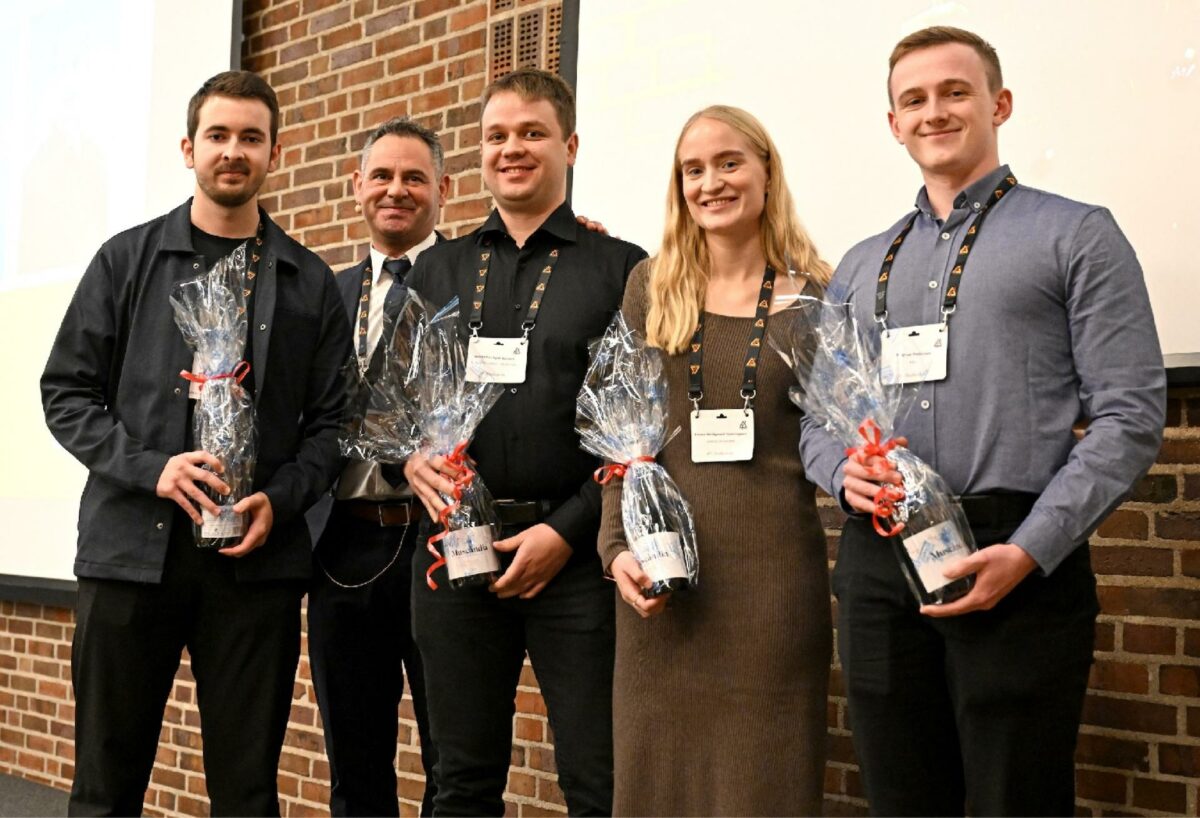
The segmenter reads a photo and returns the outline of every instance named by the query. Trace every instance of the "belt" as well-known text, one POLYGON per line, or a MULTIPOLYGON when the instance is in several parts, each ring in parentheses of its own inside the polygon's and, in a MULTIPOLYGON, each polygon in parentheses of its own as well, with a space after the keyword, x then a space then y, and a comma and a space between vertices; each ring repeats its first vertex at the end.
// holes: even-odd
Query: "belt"
POLYGON ((528 525, 542 522, 556 506, 548 501, 529 501, 497 500, 495 506, 499 520, 502 526, 528 525))
POLYGON ((418 518, 420 509, 416 500, 411 498, 394 501, 377 502, 368 500, 354 499, 337 501, 336 508, 354 517, 376 523, 381 527, 400 526, 407 526, 418 518))
POLYGON ((977 531, 1003 529, 1015 530, 1029 514, 1040 495, 1028 493, 996 493, 962 495, 956 498, 961 505, 972 529, 977 531))

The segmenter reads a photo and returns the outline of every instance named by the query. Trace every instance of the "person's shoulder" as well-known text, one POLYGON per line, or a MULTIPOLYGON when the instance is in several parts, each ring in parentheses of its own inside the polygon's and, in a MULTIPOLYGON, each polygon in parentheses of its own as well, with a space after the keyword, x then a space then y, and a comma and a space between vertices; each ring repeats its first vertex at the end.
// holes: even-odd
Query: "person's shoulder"
POLYGON ((646 259, 648 254, 642 247, 632 242, 613 236, 588 230, 580 224, 576 240, 581 244, 611 257, 636 259, 640 261, 646 259))
POLYGON ((1109 214, 1108 209, 1100 205, 1092 204, 1073 199, 1021 183, 1008 194, 1017 213, 1027 219, 1032 219, 1044 226, 1051 226, 1055 224, 1077 224, 1094 214, 1109 214))
POLYGON ((477 243, 477 236, 481 228, 477 228, 467 233, 453 238, 446 238, 433 244, 421 252, 413 268, 417 268, 424 264, 430 264, 445 263, 458 257, 461 253, 473 249, 477 243))
POLYGON ((125 252, 141 244, 149 242, 157 242, 161 236, 172 213, 168 212, 135 226, 123 230, 113 235, 101 245, 100 252, 106 254, 125 252))

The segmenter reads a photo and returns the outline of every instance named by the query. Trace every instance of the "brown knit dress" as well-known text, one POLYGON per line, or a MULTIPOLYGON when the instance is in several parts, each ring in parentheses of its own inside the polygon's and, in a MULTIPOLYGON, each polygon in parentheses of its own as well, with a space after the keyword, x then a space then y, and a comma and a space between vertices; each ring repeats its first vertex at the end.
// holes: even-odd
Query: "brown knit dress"
MULTIPOLYGON (((753 816, 820 815, 825 757, 826 701, 831 648, 830 600, 825 539, 815 506, 814 487, 805 479, 798 452, 799 413, 786 395, 795 379, 769 343, 759 357, 753 461, 733 463, 692 463, 688 430, 687 354, 668 356, 665 367, 670 393, 670 422, 683 428, 658 458, 693 507, 698 541, 699 586, 673 595, 664 613, 644 621, 618 596, 614 705, 615 815, 753 816)), ((753 319, 706 314, 703 370, 705 397, 702 408, 740 408, 739 390, 753 319)), ((599 550, 605 569, 626 545, 620 511, 621 483, 615 480, 604 488, 599 550)), ((622 307, 630 326, 644 331, 649 265, 644 261, 631 274, 622 307)))

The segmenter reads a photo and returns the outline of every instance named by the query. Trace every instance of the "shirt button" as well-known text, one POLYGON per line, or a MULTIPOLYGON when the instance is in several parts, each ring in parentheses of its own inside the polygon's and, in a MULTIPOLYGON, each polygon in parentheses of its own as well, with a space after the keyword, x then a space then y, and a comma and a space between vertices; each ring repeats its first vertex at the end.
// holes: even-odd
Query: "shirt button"
POLYGON ((939 286, 937 280, 930 280, 928 285, 931 290, 936 290, 939 286))
POLYGON ((193 269, 199 269, 200 266, 198 262, 194 262, 193 265, 193 269))
POLYGON ((982 206, 980 202, 976 202, 972 205, 975 210, 979 210, 982 206))
POLYGON ((157 522, 156 525, 156 529, 160 530, 164 529, 164 523, 162 522, 157 522))
POLYGON ((516 302, 513 306, 513 307, 515 311, 519 311, 521 308, 521 304, 516 302))
POLYGON ((516 387, 511 387, 509 391, 510 391, 510 394, 516 394, 518 390, 517 389, 516 387))
POLYGON ((941 239, 945 240, 949 240, 951 237, 949 233, 944 231, 941 235, 941 239))
POLYGON ((267 329, 267 325, 264 323, 259 325, 259 329, 260 331, 264 331, 267 329))
POLYGON ((923 410, 928 410, 931 405, 929 400, 925 399, 926 400, 921 400, 920 405, 923 410))
POLYGON ((174 394, 179 395, 181 394, 181 388, 177 386, 174 390, 174 394))

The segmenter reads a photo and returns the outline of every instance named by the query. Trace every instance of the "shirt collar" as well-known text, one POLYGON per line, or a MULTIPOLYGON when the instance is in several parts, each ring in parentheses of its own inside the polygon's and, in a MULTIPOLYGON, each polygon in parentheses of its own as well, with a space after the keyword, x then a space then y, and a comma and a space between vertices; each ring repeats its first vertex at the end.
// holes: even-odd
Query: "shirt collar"
MULTIPOLYGON (((1005 164, 970 185, 958 194, 953 201, 953 210, 968 209, 977 212, 985 206, 990 195, 1003 178, 1011 173, 1009 166, 1005 164)), ((916 196, 915 207, 927 216, 934 217, 933 210, 928 198, 926 189, 923 185, 916 196)))
MULTIPOLYGON (((575 243, 579 227, 572 209, 568 203, 564 200, 545 220, 531 236, 531 238, 541 233, 546 233, 561 240, 575 243)), ((488 218, 478 231, 478 236, 482 237, 497 234, 507 235, 508 232, 498 209, 493 209, 488 218)))
MULTIPOLYGON (((167 214, 160 243, 160 250, 170 252, 181 252, 195 254, 191 231, 192 225, 190 215, 193 198, 189 197, 184 203, 167 214)), ((264 243, 275 257, 295 269, 300 269, 304 261, 303 255, 296 252, 300 246, 291 242, 283 231, 271 220, 266 211, 258 207, 259 217, 264 225, 264 243)))
MULTIPOLYGON (((398 258, 407 258, 412 265, 416 264, 417 259, 422 252, 435 244, 437 239, 436 232, 431 232, 427 237, 404 253, 398 258)), ((371 264, 376 283, 378 283, 383 272, 383 263, 391 258, 379 250, 372 244, 370 248, 370 254, 371 264)))

